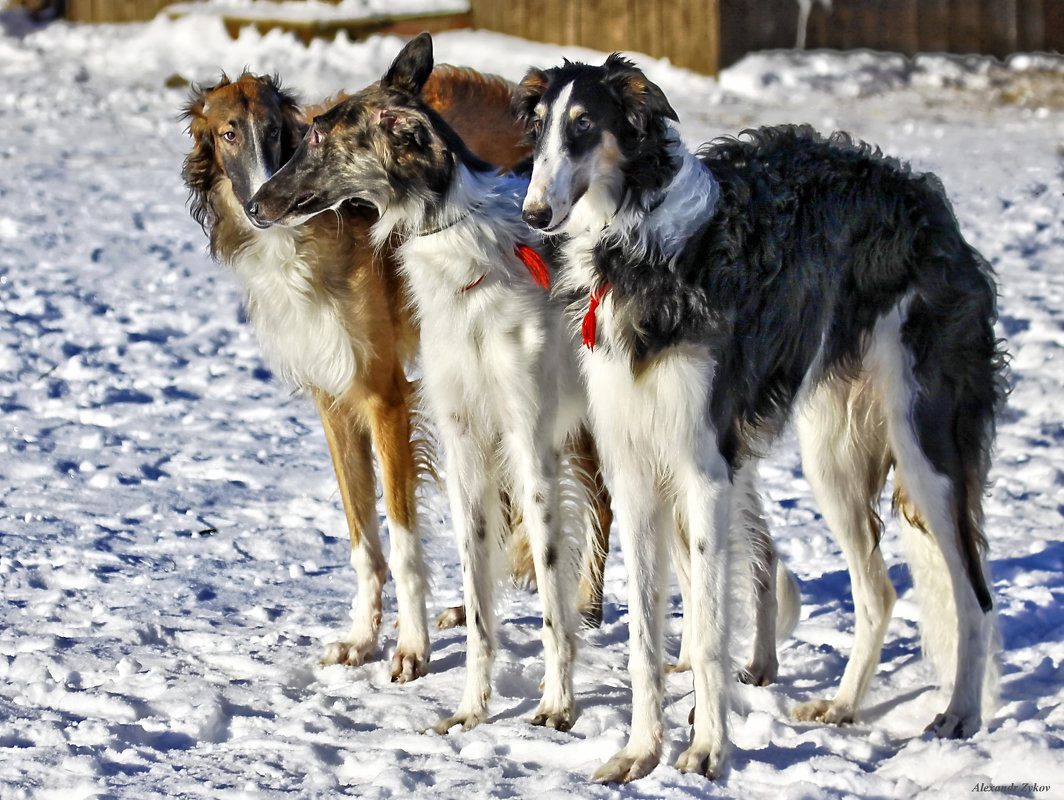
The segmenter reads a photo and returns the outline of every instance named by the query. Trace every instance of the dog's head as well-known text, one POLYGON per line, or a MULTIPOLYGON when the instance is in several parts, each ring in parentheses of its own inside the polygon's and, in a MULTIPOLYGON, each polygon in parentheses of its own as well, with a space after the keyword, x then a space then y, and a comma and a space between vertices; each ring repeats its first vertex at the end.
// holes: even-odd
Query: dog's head
POLYGON ((615 212, 626 191, 642 192, 661 187, 675 168, 667 149, 667 120, 678 120, 663 92, 629 61, 615 52, 599 67, 566 61, 563 66, 546 70, 530 69, 516 91, 512 108, 534 147, 533 173, 523 209, 524 219, 532 226, 553 234, 565 230, 578 203, 593 215, 606 217, 615 212))
POLYGON ((293 153, 306 128, 301 118, 297 98, 282 87, 276 78, 267 76, 259 77, 245 73, 235 82, 223 76, 219 83, 211 87, 195 87, 182 115, 189 121, 189 132, 195 144, 186 159, 182 174, 189 189, 193 215, 206 228, 211 213, 206 201, 207 193, 223 179, 229 179, 234 195, 241 205, 245 204, 260 186, 268 180, 293 153))
POLYGON ((407 43, 378 84, 350 97, 314 119, 301 144, 288 163, 256 193, 246 207, 250 217, 259 225, 297 224, 318 213, 351 200, 372 205, 380 214, 393 205, 413 199, 428 205, 442 196, 460 159, 487 169, 467 148, 441 117, 424 102, 420 94, 433 69, 432 40, 425 32, 407 43))

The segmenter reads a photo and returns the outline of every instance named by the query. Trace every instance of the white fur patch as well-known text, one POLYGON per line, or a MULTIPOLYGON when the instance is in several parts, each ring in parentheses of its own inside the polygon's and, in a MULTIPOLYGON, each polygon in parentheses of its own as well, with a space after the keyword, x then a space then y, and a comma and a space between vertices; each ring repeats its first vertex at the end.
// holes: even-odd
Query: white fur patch
POLYGON ((270 368, 291 386, 298 388, 318 387, 335 397, 340 397, 347 391, 368 354, 368 344, 356 341, 345 323, 339 303, 315 289, 311 265, 305 260, 300 247, 301 231, 297 228, 275 226, 260 231, 249 224, 253 239, 233 257, 231 264, 243 284, 248 302, 248 312, 270 368), (360 344, 358 353, 352 348, 360 344))

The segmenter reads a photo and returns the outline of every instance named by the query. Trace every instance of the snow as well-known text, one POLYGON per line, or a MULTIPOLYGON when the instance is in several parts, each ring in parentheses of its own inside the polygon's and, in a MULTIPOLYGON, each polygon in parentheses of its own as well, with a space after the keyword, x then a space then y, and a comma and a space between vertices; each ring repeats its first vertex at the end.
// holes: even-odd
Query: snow
MULTIPOLYGON (((1059 59, 1034 54, 999 63, 928 55, 911 63, 892 55, 777 52, 751 55, 715 80, 636 56, 674 103, 691 144, 753 125, 794 120, 848 130, 943 177, 966 235, 1000 273, 1000 330, 1011 350, 1014 388, 1001 426, 987 509, 993 583, 1003 640, 1001 702, 983 730, 967 741, 937 741, 921 733, 946 698, 921 654, 911 582, 891 534, 882 543, 900 596, 874 683, 857 724, 839 728, 793 722, 789 709, 836 687, 852 640, 853 618, 844 563, 803 481, 792 436, 784 438, 763 468, 768 512, 781 551, 801 582, 804 614, 794 635, 780 645, 781 681, 770 688, 734 687, 732 772, 716 785, 671 768, 688 735, 691 676, 667 677, 664 763, 628 788, 591 785, 587 777, 626 739, 629 702, 623 568, 615 551, 608 563, 606 624, 583 634, 576 679, 580 717, 569 734, 529 726, 542 674, 536 597, 518 588, 504 593, 491 722, 466 733, 422 734, 461 699, 464 632, 434 631, 430 675, 404 687, 387 680, 396 600, 387 595, 380 659, 360 668, 316 666, 323 644, 345 630, 354 589, 345 526, 324 438, 309 399, 292 395, 264 367, 232 275, 207 257, 204 236, 188 214, 179 170, 189 144, 178 115, 188 90, 166 87, 171 75, 209 83, 222 71, 276 72, 309 101, 375 81, 402 44, 394 37, 299 44, 291 35, 245 31, 231 42, 217 18, 199 16, 121 26, 82 27, 63 23, 0 38, 0 616, 0 796, 7 798, 183 798, 366 797, 648 798, 969 797, 977 785, 1038 784, 1040 798, 1064 793, 1064 616, 1064 429, 1058 404, 1064 396, 1064 106, 1059 59)), ((527 67, 603 55, 460 30, 436 37, 437 58, 519 78, 527 67)), ((445 501, 434 491, 425 499, 434 587, 428 612, 434 616, 460 599, 460 574, 445 501)), ((678 593, 672 588, 667 644, 674 656, 679 634, 678 593)))

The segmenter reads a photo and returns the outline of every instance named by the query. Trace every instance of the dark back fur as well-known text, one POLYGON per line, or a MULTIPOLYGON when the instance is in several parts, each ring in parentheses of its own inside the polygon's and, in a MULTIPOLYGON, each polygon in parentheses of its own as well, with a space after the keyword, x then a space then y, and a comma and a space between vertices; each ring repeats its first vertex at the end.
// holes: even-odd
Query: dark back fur
POLYGON ((635 263, 626 254, 625 243, 606 240, 595 253, 597 267, 636 320, 628 345, 635 362, 646 361, 669 346, 683 342, 709 342, 720 365, 713 408, 725 455, 733 460, 743 452, 744 429, 779 428, 823 341, 822 376, 854 373, 876 320, 907 295, 913 295, 904 338, 914 354, 917 377, 932 380, 945 359, 961 368, 965 403, 979 405, 983 421, 999 401, 1000 383, 995 374, 1000 358, 992 328, 996 313, 994 281, 987 263, 964 241, 939 182, 931 176, 914 174, 897 162, 841 134, 825 139, 808 127, 785 127, 747 131, 741 139, 722 139, 701 150, 700 157, 717 179, 722 193, 713 216, 674 259, 660 252, 635 263))

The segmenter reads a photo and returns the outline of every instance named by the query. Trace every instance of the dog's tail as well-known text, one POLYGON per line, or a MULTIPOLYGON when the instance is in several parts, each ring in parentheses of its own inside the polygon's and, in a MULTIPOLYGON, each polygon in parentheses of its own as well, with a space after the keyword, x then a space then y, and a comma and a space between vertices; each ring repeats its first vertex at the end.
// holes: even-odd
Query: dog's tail
POLYGON ((776 627, 776 642, 781 642, 792 635, 800 619, 801 605, 801 597, 799 585, 795 576, 779 557, 776 562, 776 596, 777 604, 776 627))
MULTIPOLYGON (((902 541, 908 560, 920 613, 920 629, 922 649, 934 665, 941 687, 951 687, 957 674, 958 635, 980 635, 986 638, 987 656, 983 685, 982 705, 985 720, 997 705, 1000 677, 1000 667, 997 655, 1000 649, 1000 637, 997 626, 996 613, 992 610, 968 619, 958 617, 949 569, 941 550, 932 537, 908 520, 903 513, 898 518, 902 534, 902 541), (968 623, 982 626, 982 633, 958 629, 968 623)), ((985 560, 981 560, 979 566, 983 580, 987 581, 985 560)))

